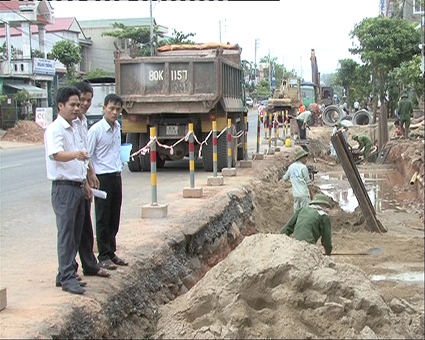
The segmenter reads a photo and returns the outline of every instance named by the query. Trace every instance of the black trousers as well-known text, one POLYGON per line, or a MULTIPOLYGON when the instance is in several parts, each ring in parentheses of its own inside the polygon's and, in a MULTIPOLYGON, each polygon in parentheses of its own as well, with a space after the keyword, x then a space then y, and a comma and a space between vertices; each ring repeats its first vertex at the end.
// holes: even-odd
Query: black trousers
POLYGON ((296 120, 297 122, 299 133, 299 138, 302 139, 306 139, 306 128, 303 129, 302 127, 303 125, 303 121, 302 121, 298 119, 296 120))
POLYGON ((120 173, 115 173, 111 174, 107 174, 97 175, 100 183, 99 189, 105 191, 107 194, 107 199, 95 198, 96 231, 98 250, 99 251, 98 260, 103 261, 114 258, 116 249, 116 238, 119 228, 120 217, 122 201, 122 181, 120 173))
POLYGON ((81 261, 82 267, 84 273, 93 274, 97 273, 99 271, 100 267, 96 258, 93 252, 94 240, 93 227, 91 217, 91 204, 90 200, 86 199, 85 202, 85 215, 83 227, 79 249, 79 256, 81 261))

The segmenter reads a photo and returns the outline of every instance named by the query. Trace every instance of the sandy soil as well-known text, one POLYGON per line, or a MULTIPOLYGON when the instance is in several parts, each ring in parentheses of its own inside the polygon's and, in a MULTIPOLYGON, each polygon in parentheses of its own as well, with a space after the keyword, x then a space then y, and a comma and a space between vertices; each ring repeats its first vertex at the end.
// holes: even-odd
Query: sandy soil
MULTIPOLYGON (((322 254, 323 250, 318 241, 318 247, 299 242, 279 234, 283 224, 291 217, 287 207, 292 207, 291 185, 279 180, 283 172, 292 161, 293 153, 280 153, 274 157, 272 162, 263 162, 262 175, 252 179, 251 184, 257 205, 255 223, 258 234, 247 238, 225 259, 213 269, 187 293, 160 309, 161 317, 154 338, 193 338, 197 339, 220 338, 351 338, 363 339, 384 338, 423 338, 424 328, 424 252, 423 189, 419 183, 414 189, 409 183, 406 174, 419 171, 423 179, 423 161, 418 163, 418 157, 423 160, 423 140, 399 141, 399 148, 395 147, 389 158, 399 163, 399 169, 403 174, 398 188, 400 192, 418 190, 409 200, 400 203, 407 211, 386 211, 376 215, 379 220, 389 231, 385 233, 371 233, 359 208, 351 213, 343 211, 334 200, 330 214, 333 231, 334 256, 327 257, 322 254), (409 281, 408 276, 422 275, 422 281, 409 281), (394 277, 384 280, 379 275, 394 277)), ((316 159, 316 164, 310 156, 310 164, 315 163, 320 173, 342 171, 341 167, 327 153, 330 127, 315 127, 310 133, 310 138, 314 139, 309 148, 316 159)), ((369 134, 373 130, 369 127, 351 127, 349 134, 360 133, 369 134)), ((379 165, 367 164, 368 172, 379 165)), ((319 186, 315 185, 314 192, 320 192, 319 186)))

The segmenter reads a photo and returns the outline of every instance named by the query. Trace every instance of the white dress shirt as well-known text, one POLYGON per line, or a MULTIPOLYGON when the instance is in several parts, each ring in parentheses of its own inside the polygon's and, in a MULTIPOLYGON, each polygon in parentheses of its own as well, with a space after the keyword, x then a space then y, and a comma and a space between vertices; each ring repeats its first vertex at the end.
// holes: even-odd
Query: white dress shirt
POLYGON ((123 167, 120 155, 121 143, 121 137, 120 124, 116 121, 115 121, 113 130, 111 127, 104 117, 92 126, 88 131, 88 150, 94 170, 97 175, 117 172, 121 172, 123 167))
POLYGON ((65 162, 55 161, 53 155, 61 151, 74 151, 81 150, 83 146, 83 141, 77 127, 73 122, 72 126, 59 114, 56 119, 47 127, 44 135, 45 145, 46 164, 47 176, 48 180, 68 180, 81 182, 86 178, 87 170, 85 163, 86 162, 75 159, 65 162))

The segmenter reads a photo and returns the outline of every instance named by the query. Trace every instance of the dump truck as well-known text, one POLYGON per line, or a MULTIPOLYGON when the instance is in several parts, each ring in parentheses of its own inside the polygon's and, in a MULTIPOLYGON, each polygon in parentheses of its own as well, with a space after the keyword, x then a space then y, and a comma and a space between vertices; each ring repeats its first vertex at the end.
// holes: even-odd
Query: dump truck
MULTIPOLYGON (((157 137, 157 168, 163 167, 165 162, 179 160, 189 155, 188 141, 184 138, 188 132, 188 124, 192 122, 195 136, 195 156, 202 150, 201 155, 205 171, 213 171, 212 121, 217 121, 217 135, 224 131, 218 138, 217 147, 217 170, 228 166, 227 127, 229 118, 231 122, 231 133, 233 137, 231 146, 232 168, 238 160, 243 159, 244 118, 248 110, 245 103, 243 70, 241 66, 241 49, 238 45, 215 43, 207 44, 182 45, 168 45, 160 47, 155 56, 131 58, 123 53, 115 53, 115 69, 116 91, 122 98, 124 102, 122 117, 122 131, 127 135, 127 142, 132 144, 132 154, 147 145, 150 140, 150 128, 155 126, 157 137)), ((140 153, 136 156, 132 157, 128 165, 130 171, 150 171, 150 154, 140 153)))

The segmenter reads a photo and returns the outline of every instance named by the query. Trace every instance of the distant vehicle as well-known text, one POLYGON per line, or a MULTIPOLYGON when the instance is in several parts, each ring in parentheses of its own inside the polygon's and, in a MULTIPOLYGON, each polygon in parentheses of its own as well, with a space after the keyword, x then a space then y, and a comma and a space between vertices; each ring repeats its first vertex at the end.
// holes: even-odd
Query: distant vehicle
MULTIPOLYGON (((111 93, 115 93, 115 77, 100 77, 98 78, 93 78, 84 80, 92 85, 93 89, 93 99, 92 104, 87 114, 88 128, 89 128, 103 117, 103 109, 104 99, 107 95, 111 93)), ((120 121, 121 124, 121 118, 120 121)))
POLYGON ((249 107, 253 107, 253 99, 251 97, 247 97, 246 100, 246 105, 249 107))

